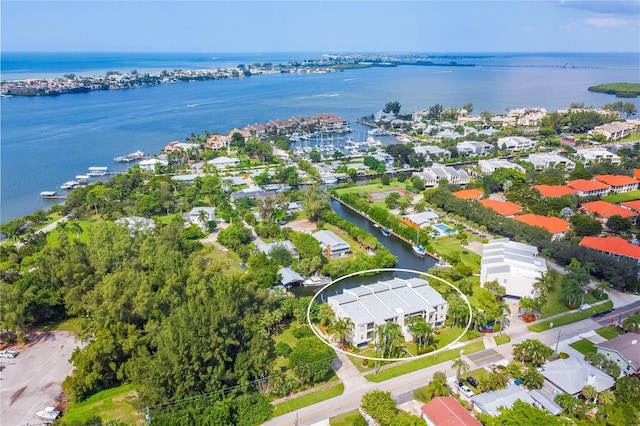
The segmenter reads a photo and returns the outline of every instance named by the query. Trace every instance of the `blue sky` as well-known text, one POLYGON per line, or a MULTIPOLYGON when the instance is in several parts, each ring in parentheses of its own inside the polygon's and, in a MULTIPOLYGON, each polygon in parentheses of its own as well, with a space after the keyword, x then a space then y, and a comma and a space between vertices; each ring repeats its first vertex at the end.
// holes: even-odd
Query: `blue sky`
POLYGON ((640 0, 620 1, 535 0, 471 1, 235 1, 57 1, 3 0, 1 4, 1 47, 3 51, 120 52, 483 52, 640 52, 640 0))

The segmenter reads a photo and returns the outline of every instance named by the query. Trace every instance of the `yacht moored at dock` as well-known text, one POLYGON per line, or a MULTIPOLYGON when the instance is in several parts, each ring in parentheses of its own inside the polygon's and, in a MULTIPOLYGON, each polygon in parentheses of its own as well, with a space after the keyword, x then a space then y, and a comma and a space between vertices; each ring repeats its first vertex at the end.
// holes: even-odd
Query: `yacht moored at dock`
POLYGON ((89 166, 87 175, 91 177, 95 177, 104 176, 108 174, 109 173, 108 168, 109 167, 98 166, 100 167, 90 167, 89 166))
POLYGON ((114 157, 113 160, 116 162, 131 162, 139 160, 143 158, 144 158, 144 152, 137 150, 137 151, 121 156, 114 157))
POLYGON ((323 276, 313 275, 315 276, 308 277, 302 282, 303 286, 323 286, 328 284, 332 282, 331 278, 327 276, 323 276))
POLYGON ((70 190, 76 188, 80 186, 80 182, 75 180, 71 180, 73 181, 68 181, 62 184, 60 188, 64 190, 70 190))
POLYGON ((39 194, 45 199, 50 199, 57 198, 59 197, 56 191, 43 191, 39 194))
POLYGON ((386 228, 382 227, 384 228, 381 228, 381 231, 384 236, 387 237, 391 235, 390 231, 386 228))
POLYGON ((417 245, 412 245, 412 249, 414 253, 415 254, 420 257, 424 257, 426 254, 426 250, 424 247, 417 245))

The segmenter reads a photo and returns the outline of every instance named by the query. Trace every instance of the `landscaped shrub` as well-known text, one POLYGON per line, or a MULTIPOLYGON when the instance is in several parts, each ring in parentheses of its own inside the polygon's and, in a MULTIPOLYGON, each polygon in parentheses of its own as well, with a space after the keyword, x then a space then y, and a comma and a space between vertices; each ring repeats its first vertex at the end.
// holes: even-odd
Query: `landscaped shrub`
POLYGON ((275 351, 277 356, 281 356, 286 357, 290 354, 292 350, 291 346, 284 342, 279 342, 276 344, 275 351))
POLYGON ((567 353, 565 352, 561 352, 560 351, 559 356, 561 359, 566 359, 570 357, 571 356, 567 353))
POLYGON ((310 327, 307 325, 303 325, 303 326, 293 329, 292 333, 296 338, 300 339, 302 338, 314 336, 314 334, 310 327))

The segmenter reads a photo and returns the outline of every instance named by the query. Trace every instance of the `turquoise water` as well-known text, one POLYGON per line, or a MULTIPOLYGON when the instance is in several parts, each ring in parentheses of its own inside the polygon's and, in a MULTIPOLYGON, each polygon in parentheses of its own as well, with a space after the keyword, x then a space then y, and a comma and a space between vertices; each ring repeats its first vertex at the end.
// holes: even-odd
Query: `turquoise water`
POLYGON ((445 236, 457 234, 457 231, 453 228, 447 225, 442 223, 440 223, 432 225, 432 227, 437 229, 439 236, 445 236))
MULTIPOLYGON (((125 165, 114 163, 113 158, 139 149, 148 154, 158 153, 167 143, 176 140, 184 141, 191 133, 201 134, 204 130, 226 133, 234 128, 272 120, 319 113, 332 113, 347 118, 358 133, 366 130, 355 123, 356 119, 378 112, 388 101, 397 100, 402 105, 401 114, 426 109, 435 104, 459 108, 467 102, 473 102, 475 114, 486 110, 502 114, 508 109, 539 105, 550 111, 568 107, 574 101, 597 107, 617 101, 615 97, 586 91, 590 85, 616 81, 639 81, 640 69, 638 54, 508 54, 474 58, 480 67, 426 67, 408 66, 351 70, 326 74, 285 74, 193 83, 169 84, 146 88, 47 97, 1 98, 1 166, 0 223, 52 205, 40 197, 40 191, 57 190, 62 183, 86 172, 89 166, 107 166, 112 170, 123 170, 125 165), (595 68, 561 68, 565 64, 595 68), (553 65, 557 68, 545 68, 541 65, 553 65)), ((317 54, 216 55, 212 54, 2 54, 2 79, 70 73, 86 75, 96 71, 117 70, 121 71, 202 68, 262 62, 277 63, 306 58, 318 58, 317 54)))

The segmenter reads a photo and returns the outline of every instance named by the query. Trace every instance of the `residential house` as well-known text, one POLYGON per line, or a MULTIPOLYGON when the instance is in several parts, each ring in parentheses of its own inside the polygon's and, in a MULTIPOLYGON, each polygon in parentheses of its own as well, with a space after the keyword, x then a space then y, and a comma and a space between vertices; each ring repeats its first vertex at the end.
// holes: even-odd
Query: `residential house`
POLYGON ((152 231, 156 226, 155 222, 151 219, 146 218, 138 216, 122 217, 114 222, 117 224, 126 226, 130 230, 132 237, 136 232, 147 231, 152 231))
POLYGON ((232 133, 226 136, 222 135, 214 135, 207 139, 206 145, 209 149, 217 151, 218 150, 229 147, 232 139, 232 133))
POLYGON ((337 258, 349 255, 351 252, 349 244, 340 238, 333 232, 328 230, 322 230, 312 234, 315 239, 318 240, 327 258, 337 258))
POLYGON ((252 186, 254 187, 245 188, 239 191, 235 192, 231 194, 231 200, 235 201, 246 198, 257 199, 263 199, 269 197, 275 196, 277 194, 276 191, 270 190, 269 191, 257 186, 252 186))
POLYGON ((539 125, 540 121, 547 115, 546 109, 541 107, 529 107, 525 108, 521 108, 509 110, 506 117, 514 117, 516 120, 516 124, 520 126, 535 126, 539 125))
POLYGON ((543 198, 557 198, 565 196, 577 195, 578 191, 570 187, 562 185, 535 185, 530 188, 537 190, 543 198))
POLYGON ((457 198, 467 200, 477 200, 481 199, 483 195, 484 195, 482 191, 477 189, 465 189, 467 190, 462 190, 451 193, 457 198))
POLYGON ((447 180, 449 183, 454 184, 464 185, 470 182, 470 177, 467 172, 462 169, 456 169, 451 166, 446 166, 435 164, 428 168, 424 168, 422 172, 414 172, 413 174, 422 178, 425 183, 425 186, 430 187, 437 186, 440 180, 447 180))
POLYGON ((479 203, 486 207, 507 218, 512 217, 519 213, 523 210, 523 207, 509 201, 503 201, 492 199, 487 199, 479 200, 479 203))
POLYGON ((585 148, 583 149, 577 149, 575 154, 585 165, 587 164, 598 163, 604 161, 608 161, 614 164, 621 164, 621 159, 619 156, 604 149, 596 148, 585 148))
POLYGON ((610 190, 610 186, 604 183, 594 180, 579 179, 575 180, 567 181, 567 186, 577 191, 577 195, 580 197, 599 197, 604 196, 608 194, 610 190))
POLYGON ((443 397, 436 397, 432 399, 426 404, 421 407, 421 416, 426 422, 428 426, 481 426, 481 423, 476 419, 452 396, 447 396, 443 397))
POLYGON ((481 156, 489 154, 492 149, 493 149, 493 145, 486 142, 480 141, 465 141, 457 143, 456 148, 460 154, 464 154, 468 156, 481 156))
POLYGON ((470 400, 475 411, 479 413, 484 413, 493 416, 500 415, 500 408, 511 408, 516 401, 520 400, 531 405, 535 405, 535 400, 530 396, 528 392, 521 387, 514 384, 510 384, 506 387, 498 390, 483 393, 473 396, 470 400))
POLYGON ((514 169, 524 173, 527 171, 523 167, 517 164, 504 159, 488 159, 486 160, 481 160, 477 163, 482 173, 485 174, 489 174, 493 173, 496 169, 503 168, 514 169))
POLYGON ((635 245, 622 238, 614 236, 602 237, 584 236, 578 245, 601 252, 617 259, 622 258, 632 259, 640 263, 640 246, 635 245))
POLYGON ((611 192, 622 193, 637 190, 640 182, 636 179, 632 177, 624 175, 596 175, 594 179, 607 185, 609 185, 611 192))
POLYGON ((411 333, 408 329, 408 318, 420 315, 435 327, 443 325, 448 311, 448 304, 440 294, 430 286, 426 280, 418 278, 403 279, 394 278, 388 280, 343 290, 342 294, 327 297, 327 302, 334 311, 336 318, 350 318, 354 325, 353 332, 351 338, 353 344, 357 346, 368 344, 373 340, 376 326, 384 325, 389 322, 394 322, 400 325, 404 338, 408 341, 412 339, 411 333))
POLYGON ((412 227, 418 229, 424 229, 436 223, 440 215, 432 211, 426 211, 424 212, 406 215, 401 218, 402 222, 403 222, 412 227))
POLYGON ((640 200, 634 200, 632 201, 627 201, 619 203, 619 207, 620 206, 633 212, 637 214, 640 214, 640 200))
POLYGON ((232 158, 224 156, 221 156, 208 161, 206 163, 214 166, 218 169, 223 169, 223 168, 236 166, 240 164, 240 160, 237 158, 232 158))
POLYGON ((611 122, 600 126, 596 126, 593 130, 589 131, 589 134, 592 135, 600 134, 605 136, 608 141, 613 141, 625 138, 625 137, 629 136, 630 132, 635 127, 625 122, 611 122))
POLYGON ((551 239, 554 240, 563 238, 570 229, 571 225, 570 223, 557 217, 549 217, 533 214, 525 214, 523 215, 515 216, 513 219, 519 222, 532 226, 541 228, 547 230, 551 235, 551 239))
POLYGON ((191 211, 187 213, 183 216, 183 220, 185 220, 185 226, 190 226, 188 225, 194 224, 205 230, 209 229, 208 226, 208 222, 215 220, 215 207, 193 207, 191 211))
POLYGON ((426 157, 430 159, 435 160, 439 158, 443 158, 447 159, 451 158, 451 151, 441 148, 437 146, 429 145, 420 145, 413 148, 416 154, 422 154, 426 157))
POLYGON ((637 214, 629 210, 614 204, 600 200, 584 203, 580 206, 580 210, 598 218, 605 224, 611 216, 618 215, 624 218, 630 218, 634 223, 637 214))
POLYGON ((551 388, 555 388, 556 392, 563 392, 574 396, 578 396, 584 386, 589 385, 593 386, 598 393, 610 389, 614 386, 614 379, 603 371, 587 362, 581 357, 577 357, 571 356, 570 358, 560 359, 544 364, 541 373, 545 378, 551 388))
POLYGON ((543 153, 531 154, 523 160, 533 164, 535 170, 539 171, 544 170, 550 168, 558 168, 558 165, 562 167, 567 171, 571 171, 575 169, 575 162, 567 158, 560 155, 556 151, 548 153, 543 153))
POLYGON ((281 278, 280 283, 287 289, 301 285, 305 279, 301 275, 289 267, 285 267, 278 270, 278 274, 280 274, 281 278))
POLYGON ((156 158, 150 158, 152 159, 143 160, 138 163, 139 166, 141 170, 155 172, 157 167, 160 166, 166 166, 168 165, 168 161, 164 159, 156 158))
POLYGON ((509 136, 507 137, 499 138, 497 142, 497 146, 502 149, 506 149, 510 151, 523 151, 535 148, 537 142, 529 138, 517 136, 509 136))
POLYGON ((640 334, 629 332, 608 341, 596 344, 597 352, 604 355, 609 361, 613 361, 620 367, 621 375, 628 376, 640 372, 640 334))
POLYGON ((547 267, 545 259, 539 256, 537 247, 523 244, 504 238, 492 240, 484 244, 481 262, 480 282, 484 285, 489 282, 496 281, 506 289, 506 295, 512 297, 531 297, 534 293, 534 282, 547 272, 547 267))
POLYGON ((281 241, 277 241, 270 243, 264 243, 259 237, 256 241, 256 246, 257 250, 269 257, 272 251, 277 247, 281 247, 288 251, 295 259, 299 258, 297 250, 295 246, 291 241, 287 240, 281 241))

